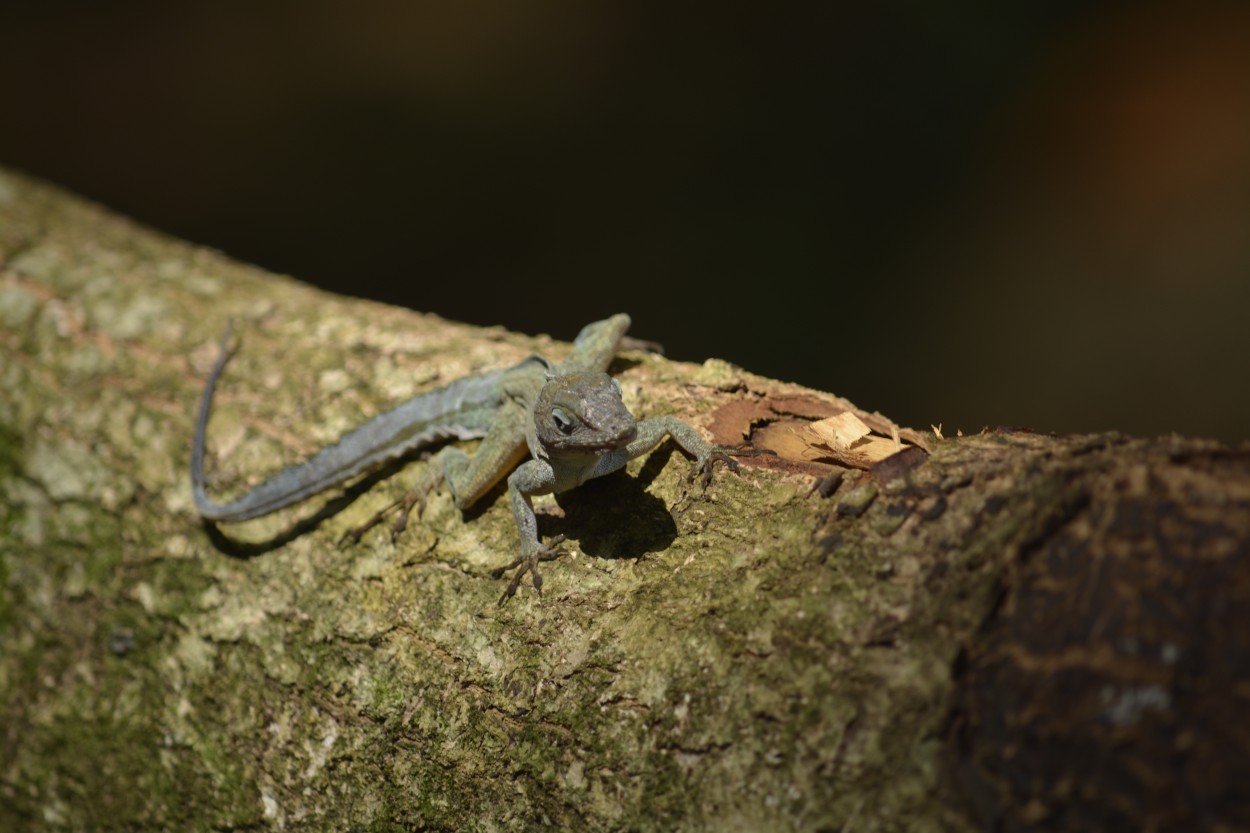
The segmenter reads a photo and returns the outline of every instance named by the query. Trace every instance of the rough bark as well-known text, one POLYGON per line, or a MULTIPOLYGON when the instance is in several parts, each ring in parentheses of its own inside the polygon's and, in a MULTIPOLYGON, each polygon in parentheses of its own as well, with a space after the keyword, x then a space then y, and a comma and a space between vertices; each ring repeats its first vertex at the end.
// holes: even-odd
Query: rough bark
MULTIPOLYGON (((0 829, 705 830, 1193 829, 1250 825, 1245 803, 1250 693, 1250 449, 1179 438, 1053 437, 1007 430, 939 441, 841 477, 814 452, 747 459, 739 476, 720 473, 706 495, 686 484, 689 462, 667 449, 545 506, 543 534, 566 533, 576 546, 548 568, 542 599, 528 589, 502 608, 490 569, 509 559, 516 538, 507 504, 496 496, 463 517, 441 493, 396 541, 380 530, 344 549, 337 537, 407 488, 422 463, 277 516, 215 530, 200 523, 191 504, 187 470, 194 406, 227 316, 243 335, 209 432, 214 491, 230 495, 413 392, 562 345, 326 294, 152 232, 33 181, 0 172, 0 829)), ((636 414, 676 413, 728 443, 851 407, 838 397, 758 377, 715 360, 692 367, 629 351, 614 366, 636 414)))

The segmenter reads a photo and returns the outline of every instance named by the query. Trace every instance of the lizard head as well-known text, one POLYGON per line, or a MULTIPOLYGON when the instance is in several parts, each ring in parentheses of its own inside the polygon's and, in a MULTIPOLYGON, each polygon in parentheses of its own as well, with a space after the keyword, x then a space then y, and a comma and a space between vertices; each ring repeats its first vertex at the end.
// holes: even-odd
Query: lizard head
POLYGON ((619 383, 604 372, 589 372, 556 376, 548 380, 540 391, 534 409, 535 434, 538 440, 546 448, 553 450, 600 452, 622 448, 636 437, 636 419, 623 404, 619 383))

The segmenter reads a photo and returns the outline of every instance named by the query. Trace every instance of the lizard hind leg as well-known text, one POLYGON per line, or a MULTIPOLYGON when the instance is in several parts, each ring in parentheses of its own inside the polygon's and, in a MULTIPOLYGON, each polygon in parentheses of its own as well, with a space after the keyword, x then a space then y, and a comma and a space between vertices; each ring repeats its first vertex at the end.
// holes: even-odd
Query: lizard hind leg
POLYGON ((426 472, 414 487, 381 509, 361 524, 346 531, 339 540, 340 545, 358 543, 364 534, 379 524, 394 511, 396 516, 390 525, 390 535, 392 542, 407 529, 408 521, 415 507, 418 518, 423 515, 430 495, 445 479, 450 486, 455 482, 451 474, 460 472, 467 463, 467 457, 462 450, 452 447, 445 447, 431 458, 426 472))

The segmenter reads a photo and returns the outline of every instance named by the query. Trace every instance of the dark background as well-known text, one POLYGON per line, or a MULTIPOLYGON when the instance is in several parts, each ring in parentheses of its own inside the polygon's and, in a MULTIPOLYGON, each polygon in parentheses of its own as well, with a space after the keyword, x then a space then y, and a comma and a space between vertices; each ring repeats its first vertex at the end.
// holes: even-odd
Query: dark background
POLYGON ((620 309, 634 315, 636 335, 661 341, 676 359, 720 356, 758 372, 835 392, 917 428, 941 422, 947 435, 1005 423, 1056 432, 1111 429, 1246 439, 1250 431, 1250 3, 867 3, 757 4, 745 11, 666 4, 482 2, 424 3, 378 0, 175 3, 113 2, 0 5, 0 162, 63 185, 161 229, 313 283, 463 320, 570 338, 584 322, 620 309))

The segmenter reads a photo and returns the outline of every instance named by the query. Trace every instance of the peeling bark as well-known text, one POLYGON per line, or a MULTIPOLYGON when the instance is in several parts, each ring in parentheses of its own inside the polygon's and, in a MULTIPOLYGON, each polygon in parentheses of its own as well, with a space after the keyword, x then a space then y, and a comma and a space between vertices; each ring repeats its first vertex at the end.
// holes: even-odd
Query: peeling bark
MULTIPOLYGON (((401 493, 421 474, 421 461, 276 516, 212 531, 194 515, 187 470, 194 406, 226 317, 235 317, 244 341, 223 382, 209 438, 213 491, 227 495, 300 458, 392 403, 465 374, 512 363, 534 350, 557 356, 563 345, 329 295, 159 235, 48 187, 0 170, 0 829, 751 830, 1184 829, 1246 826, 1247 726, 1250 449, 1191 440, 996 432, 929 443, 859 472, 816 460, 748 457, 739 476, 719 473, 706 495, 686 484, 690 463, 669 448, 545 505, 543 535, 566 534, 576 549, 547 567, 544 597, 527 592, 501 608, 491 568, 509 559, 516 540, 509 509, 497 495, 464 517, 442 493, 398 540, 379 531, 342 550, 337 537, 401 493)), ((854 407, 838 397, 762 378, 714 360, 695 367, 627 351, 613 367, 637 415, 678 414, 727 443, 854 407)))

